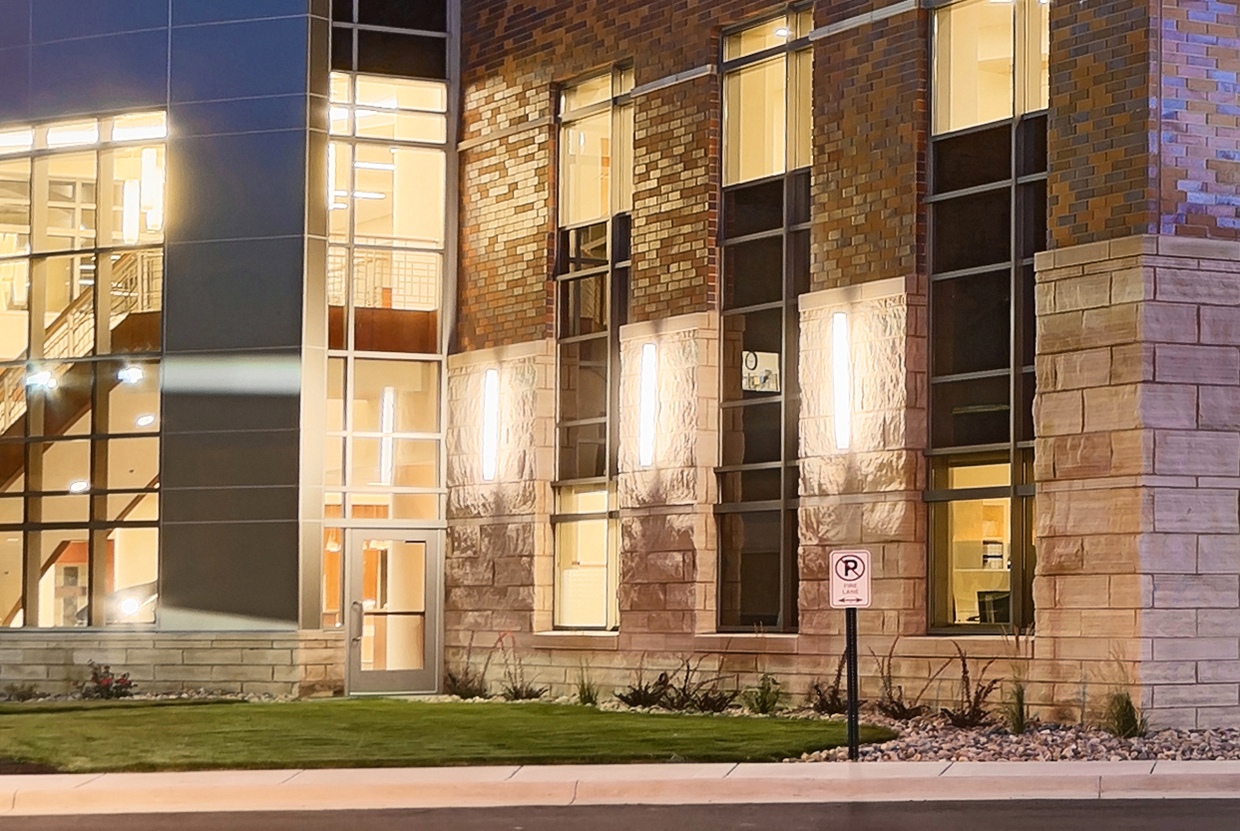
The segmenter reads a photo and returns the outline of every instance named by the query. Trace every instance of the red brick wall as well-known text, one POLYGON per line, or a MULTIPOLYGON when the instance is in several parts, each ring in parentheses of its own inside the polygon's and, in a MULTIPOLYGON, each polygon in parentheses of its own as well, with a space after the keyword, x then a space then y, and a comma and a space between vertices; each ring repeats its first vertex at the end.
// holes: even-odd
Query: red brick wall
POLYGON ((925 222, 921 202, 926 183, 928 52, 928 12, 906 13, 832 36, 818 43, 815 50, 814 184, 813 189, 814 245, 813 290, 918 273, 924 261, 925 222))

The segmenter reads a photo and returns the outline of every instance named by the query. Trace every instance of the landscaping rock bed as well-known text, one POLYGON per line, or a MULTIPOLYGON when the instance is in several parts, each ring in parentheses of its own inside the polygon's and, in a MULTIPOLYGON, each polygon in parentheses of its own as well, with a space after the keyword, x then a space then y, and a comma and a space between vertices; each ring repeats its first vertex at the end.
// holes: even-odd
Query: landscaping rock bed
MULTIPOLYGON (((117 701, 233 701, 264 702, 284 700, 291 700, 291 697, 282 698, 266 694, 242 693, 205 689, 197 689, 163 693, 152 693, 136 692, 131 695, 113 699, 117 701)), ((37 704, 53 702, 62 702, 98 700, 85 697, 79 692, 64 694, 53 694, 37 693, 29 697, 24 696, 18 697, 0 694, 0 703, 9 704, 37 704)))
MULTIPOLYGON (((894 721, 869 711, 861 717, 865 723, 887 726, 901 733, 900 738, 881 744, 861 745, 860 761, 1083 761, 1240 759, 1240 729, 1168 730, 1150 733, 1146 738, 1120 739, 1094 727, 1056 724, 1034 724, 1022 735, 1013 735, 1001 726, 990 725, 971 730, 954 728, 942 716, 927 716, 904 722, 894 721)), ((791 761, 819 762, 846 760, 846 748, 837 748, 804 755, 791 761)))

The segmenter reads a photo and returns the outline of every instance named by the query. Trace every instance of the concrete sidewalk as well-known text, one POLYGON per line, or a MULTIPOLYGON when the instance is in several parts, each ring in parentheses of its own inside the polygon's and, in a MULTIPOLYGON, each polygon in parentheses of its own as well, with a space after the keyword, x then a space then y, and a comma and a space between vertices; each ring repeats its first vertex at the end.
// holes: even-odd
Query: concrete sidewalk
POLYGON ((1146 762, 968 763, 929 762, 773 764, 651 764, 588 766, 512 766, 437 768, 239 771, 0 776, 0 816, 139 813, 389 809, 464 807, 811 802, 877 802, 1040 799, 1227 798, 1240 796, 1240 762, 1146 762))

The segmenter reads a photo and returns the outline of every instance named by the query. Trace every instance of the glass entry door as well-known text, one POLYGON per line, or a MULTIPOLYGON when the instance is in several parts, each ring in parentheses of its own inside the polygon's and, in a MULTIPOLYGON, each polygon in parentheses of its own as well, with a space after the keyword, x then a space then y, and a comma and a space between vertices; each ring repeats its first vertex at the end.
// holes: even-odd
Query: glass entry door
POLYGON ((349 692, 435 692, 439 678, 439 599, 441 595, 439 540, 437 532, 354 531, 349 532, 346 580, 349 692))

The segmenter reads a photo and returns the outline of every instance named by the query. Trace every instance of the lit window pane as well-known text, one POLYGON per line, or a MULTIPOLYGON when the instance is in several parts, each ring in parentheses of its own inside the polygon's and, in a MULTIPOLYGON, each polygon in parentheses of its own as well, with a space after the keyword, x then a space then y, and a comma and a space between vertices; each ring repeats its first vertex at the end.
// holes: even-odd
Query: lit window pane
POLYGON ((1011 467, 1008 463, 995 464, 954 465, 948 469, 947 488, 952 489, 995 487, 1008 487, 1011 483, 1011 467))
POLYGON ((126 115, 115 118, 112 135, 112 140, 117 142, 141 140, 162 139, 167 137, 166 115, 162 112, 126 115))
POLYGON ((1026 18, 1024 63, 1025 67, 1025 76, 1023 112, 1030 112, 1045 109, 1049 106, 1049 22, 1050 4, 1049 0, 1026 0, 1024 6, 1026 18))
POLYGON ((357 103, 360 118, 362 108, 414 110, 428 112, 447 112, 447 87, 445 83, 422 80, 391 78, 376 78, 359 76, 357 82, 357 103))
MULTIPOLYGON (((0 499, 0 524, 7 525, 18 525, 23 522, 24 512, 24 499, 20 496, 5 496, 0 499)), ((2 540, 0 540, 0 547, 2 547, 2 540)))
POLYGON ((561 343, 560 350, 559 374, 560 418, 565 421, 606 417, 608 408, 609 388, 608 382, 609 354, 607 338, 561 343))
POLYGON ((352 442, 352 458, 350 467, 351 487, 400 487, 433 489, 439 487, 438 454, 438 442, 431 441, 384 438, 355 438, 352 442))
POLYGON ((157 493, 137 494, 133 492, 123 494, 108 494, 107 499, 108 521, 149 522, 157 521, 159 517, 159 498, 157 493))
POLYGON ((107 390, 107 409, 106 430, 110 433, 134 433, 157 432, 160 426, 160 365, 153 361, 107 361, 96 365, 96 386, 99 391, 107 390))
POLYGON ((122 148, 103 155, 104 183, 109 159, 111 164, 112 186, 104 188, 105 204, 100 205, 104 224, 100 224, 101 237, 117 244, 157 243, 162 241, 164 228, 164 205, 166 170, 166 156, 163 146, 122 148))
POLYGON ((329 237, 334 242, 347 242, 351 215, 351 173, 352 149, 348 144, 333 141, 329 146, 328 154, 329 166, 329 191, 327 195, 329 208, 329 237))
POLYGON ((358 145, 355 165, 356 187, 354 192, 356 243, 373 245, 417 245, 441 246, 444 238, 446 170, 445 154, 441 150, 358 145))
POLYGON ((75 250, 94 246, 96 222, 96 156, 93 152, 57 155, 35 160, 34 180, 39 186, 34 198, 48 210, 47 227, 34 227, 34 247, 36 251, 75 250))
POLYGON ((114 490, 151 488, 157 484, 159 473, 159 438, 153 436, 148 438, 113 439, 107 442, 107 487, 114 490))
POLYGON ((793 35, 787 17, 778 17, 725 38, 724 53, 725 60, 733 60, 771 48, 786 44, 793 35))
POLYGON ((725 78, 724 98, 725 102, 725 184, 732 184, 785 172, 786 112, 786 59, 781 56, 729 74, 725 78))
POLYGON ((32 622, 41 628, 62 627, 83 627, 89 625, 89 533, 86 529, 33 532, 29 534, 29 544, 38 551, 41 575, 38 584, 38 620, 32 622))
POLYGON ((951 622, 959 624, 973 623, 1008 624, 1011 617, 1010 500, 1005 498, 950 502, 947 509, 948 522, 951 622))
POLYGON ((34 260, 32 272, 32 311, 41 312, 42 321, 35 317, 30 353, 32 357, 64 358, 79 357, 91 354, 94 347, 94 314, 93 291, 96 275, 96 258, 89 256, 61 256, 34 260))
POLYGON ((30 228, 30 183, 31 169, 30 162, 27 158, 0 162, 0 257, 28 253, 30 228))
POLYGON ((19 129, 0 131, 0 155, 26 152, 33 148, 34 140, 33 129, 19 129))
POLYGON ((345 372, 346 361, 342 358, 332 358, 328 360, 327 385, 327 407, 326 430, 330 432, 342 432, 344 428, 345 372))
POLYGON ((335 629, 343 626, 343 617, 341 613, 343 597, 343 529, 325 529, 324 534, 322 582, 322 609, 321 626, 325 629, 335 629))
POLYGON ((92 120, 80 122, 61 124, 50 127, 47 132, 47 147, 52 148, 57 148, 96 144, 99 139, 99 132, 98 123, 92 120))
POLYGON ((634 109, 631 104, 617 109, 615 145, 613 159, 616 170, 615 181, 615 212, 628 212, 632 210, 633 200, 634 109))
POLYGON ((439 365, 433 362, 356 360, 354 364, 352 411, 352 429, 356 432, 381 433, 404 433, 437 432, 439 422, 439 365))
POLYGON ((99 353, 154 352, 160 349, 163 269, 163 249, 123 251, 99 258, 100 272, 97 276, 97 285, 109 287, 110 294, 106 303, 108 322, 99 334, 97 346, 99 353))
POLYGON ((438 311, 443 268, 442 255, 432 252, 359 250, 355 253, 353 285, 355 316, 355 348, 362 351, 417 353, 438 353, 438 311))
POLYGON ((812 161, 812 131, 813 111, 812 106, 813 68, 813 51, 807 49, 793 55, 790 64, 794 94, 793 99, 794 110, 789 114, 789 129, 791 133, 789 145, 789 168, 794 170, 809 166, 812 161))
MULTIPOLYGON (((23 549, 21 533, 0 533, 0 627, 6 628, 17 627, 23 625, 22 602, 23 549)), ((10 511, 5 510, 6 518, 10 511)))
POLYGON ((343 460, 344 438, 337 436, 330 436, 325 439, 324 475, 324 485, 340 488, 344 484, 343 473, 343 460))
MULTIPOLYGON (((554 607, 556 626, 601 628, 607 626, 609 602, 609 550, 612 544, 612 522, 606 518, 562 522, 556 526, 556 577, 554 607)), ((602 509, 606 510, 606 492, 601 492, 602 509)))
POLYGON ((103 596, 106 625, 154 624, 158 589, 159 528, 119 528, 112 531, 108 538, 110 554, 108 569, 109 585, 113 589, 103 596))
POLYGON ((78 494, 87 492, 91 487, 91 444, 89 440, 69 440, 32 444, 28 450, 32 455, 42 452, 42 481, 41 485, 31 476, 30 486, 33 491, 58 492, 78 494))
POLYGON ((561 95, 561 114, 567 113, 609 100, 612 94, 612 74, 606 74, 597 76, 564 89, 561 95))
POLYGON ((436 519, 439 514, 440 497, 436 494, 418 493, 375 494, 355 493, 349 497, 350 518, 359 519, 436 519))
MULTIPOLYGON (((29 266, 26 260, 0 261, 0 359, 10 361, 21 357, 27 348, 27 333, 29 294, 29 266)), ((0 384, 6 392, 10 391, 9 369, 0 374, 0 384)), ((19 377, 24 374, 20 369, 14 372, 19 377)), ((0 427, 7 427, 7 422, 0 427)))
POLYGON ((610 216, 611 168, 611 112, 607 111, 564 126, 561 132, 562 191, 560 225, 573 225, 610 216))
POLYGON ((343 103, 348 104, 351 100, 351 95, 350 91, 351 85, 349 75, 342 73, 331 73, 330 80, 330 101, 334 103, 343 103))
POLYGON ((446 116, 433 113, 383 111, 358 109, 356 114, 357 122, 357 135, 366 138, 442 143, 446 140, 447 126, 446 116))
POLYGON ((327 271, 328 333, 328 348, 333 349, 344 349, 346 345, 346 329, 345 310, 348 270, 348 250, 343 248, 333 247, 329 249, 327 271))
POLYGON ((966 0, 935 12, 934 75, 934 131, 939 134, 1011 117, 1013 110, 1013 89, 1014 3, 988 0, 966 0))

